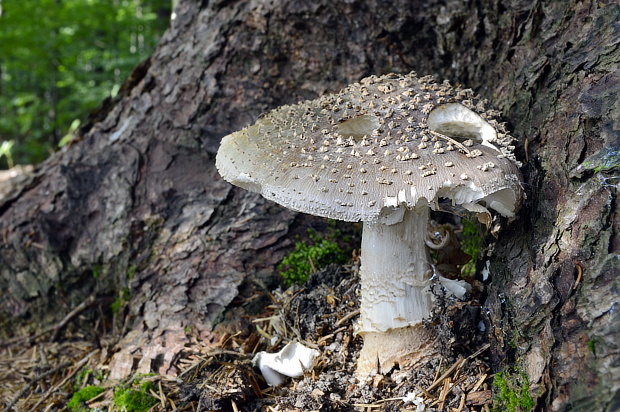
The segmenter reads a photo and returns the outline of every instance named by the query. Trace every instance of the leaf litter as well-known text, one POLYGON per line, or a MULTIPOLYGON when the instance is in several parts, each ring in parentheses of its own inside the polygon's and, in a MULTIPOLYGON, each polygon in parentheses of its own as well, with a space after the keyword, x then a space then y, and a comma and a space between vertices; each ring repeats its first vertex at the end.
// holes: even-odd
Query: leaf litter
MULTIPOLYGON (((435 328, 440 337, 442 356, 415 370, 394 370, 384 375, 376 375, 366 384, 355 380, 355 363, 363 341, 354 333, 359 311, 358 262, 347 266, 332 265, 313 274, 303 287, 293 286, 283 291, 253 293, 251 300, 261 295, 269 297, 269 303, 260 314, 247 313, 235 318, 234 324, 223 325, 218 343, 197 344, 176 356, 175 365, 180 372, 175 376, 151 375, 134 376, 123 384, 127 386, 137 382, 151 382, 148 392, 156 401, 149 411, 365 411, 401 411, 405 412, 438 411, 457 412, 490 411, 492 403, 492 375, 485 356, 490 346, 477 328, 479 305, 475 300, 464 302, 437 296, 444 304, 425 327, 435 328), (252 359, 258 351, 276 352, 293 340, 320 352, 314 367, 299 378, 289 379, 278 388, 267 385, 259 370, 252 366, 252 359)), ((89 385, 102 386, 106 391, 85 403, 84 410, 103 411, 121 410, 114 402, 114 393, 120 382, 105 381, 117 337, 104 329, 108 336, 93 340, 74 328, 66 331, 61 339, 46 340, 46 334, 0 342, 0 408, 5 411, 64 411, 73 393, 89 385)), ((236 304, 242 308, 247 303, 240 299, 236 304)), ((49 328, 56 335, 59 328, 49 328)))

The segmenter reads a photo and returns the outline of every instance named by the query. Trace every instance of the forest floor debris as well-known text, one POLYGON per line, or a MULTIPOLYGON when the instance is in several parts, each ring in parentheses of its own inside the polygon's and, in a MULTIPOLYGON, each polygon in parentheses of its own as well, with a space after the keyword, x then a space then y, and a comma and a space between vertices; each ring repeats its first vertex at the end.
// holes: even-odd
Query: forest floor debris
POLYGON ((369 384, 359 384, 354 377, 355 364, 362 342, 354 333, 354 325, 359 314, 357 267, 332 265, 312 275, 305 285, 269 294, 271 302, 261 314, 246 314, 236 328, 233 332, 223 333, 218 343, 191 348, 177 357, 176 366, 181 372, 175 376, 137 375, 121 383, 105 381, 113 346, 111 337, 93 342, 84 339, 88 334, 67 331, 59 342, 39 334, 27 339, 4 342, 0 348, 0 409, 6 411, 62 411, 258 411, 416 411, 479 412, 492 410, 492 375, 484 357, 489 345, 462 323, 477 324, 471 315, 475 302, 446 301, 446 309, 429 322, 429 327, 437 328, 444 350, 441 358, 417 370, 394 371, 385 375, 377 375, 369 384), (293 340, 320 352, 314 368, 300 378, 289 379, 280 387, 267 386, 259 370, 252 365, 252 359, 258 351, 276 352, 293 340), (465 336, 459 334, 465 330, 471 331, 465 336))

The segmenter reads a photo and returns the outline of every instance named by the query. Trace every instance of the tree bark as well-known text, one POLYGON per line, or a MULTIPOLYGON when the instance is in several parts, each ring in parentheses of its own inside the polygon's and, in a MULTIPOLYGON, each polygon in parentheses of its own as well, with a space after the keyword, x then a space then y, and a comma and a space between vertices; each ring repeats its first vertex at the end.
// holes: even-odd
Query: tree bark
POLYGON ((115 359, 117 378, 135 369, 166 372, 170 357, 194 336, 210 340, 215 322, 245 283, 270 281, 301 217, 222 181, 213 166, 220 137, 251 123, 262 113, 277 106, 335 91, 369 74, 417 71, 471 87, 501 109, 517 141, 528 198, 518 220, 501 233, 488 260, 492 278, 484 305, 494 368, 519 367, 527 374, 539 410, 616 410, 620 408, 620 321, 618 310, 620 241, 617 203, 620 135, 620 6, 614 1, 482 1, 295 1, 181 1, 169 28, 152 58, 136 69, 116 100, 105 103, 84 128, 78 141, 52 156, 0 201, 0 294, 3 338, 8 338, 56 321, 91 294, 116 297, 126 286, 130 291, 129 312, 132 322, 115 359))

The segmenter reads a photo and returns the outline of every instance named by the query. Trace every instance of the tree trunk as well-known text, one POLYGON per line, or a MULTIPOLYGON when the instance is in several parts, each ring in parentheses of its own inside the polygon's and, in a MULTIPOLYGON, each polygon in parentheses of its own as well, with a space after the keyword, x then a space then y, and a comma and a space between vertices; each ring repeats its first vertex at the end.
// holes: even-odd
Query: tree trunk
POLYGON ((0 201, 0 292, 3 339, 58 321, 89 295, 127 298, 131 323, 115 359, 116 378, 134 370, 167 372, 170 359, 193 336, 210 340, 216 320, 245 284, 272 281, 276 266, 293 241, 292 233, 302 217, 221 181, 213 165, 220 137, 254 121, 262 113, 277 106, 332 92, 369 74, 417 71, 471 87, 501 109, 517 141, 528 198, 518 220, 502 232, 489 258, 492 279, 484 306, 495 369, 519 368, 527 374, 539 410, 616 410, 620 408, 619 308, 620 230, 617 201, 620 135, 620 6, 614 1, 401 1, 210 1, 181 0, 168 31, 151 59, 136 69, 116 100, 104 103, 71 146, 54 155, 0 201))

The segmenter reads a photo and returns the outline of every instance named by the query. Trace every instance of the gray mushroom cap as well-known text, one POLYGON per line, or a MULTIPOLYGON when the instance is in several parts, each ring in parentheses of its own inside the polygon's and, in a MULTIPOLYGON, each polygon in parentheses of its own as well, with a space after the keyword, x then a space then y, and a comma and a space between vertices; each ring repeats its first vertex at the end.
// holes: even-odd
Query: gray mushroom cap
POLYGON ((513 216, 523 197, 520 174, 512 152, 511 138, 494 118, 500 113, 485 108, 485 103, 467 89, 454 88, 447 83, 437 84, 429 77, 418 78, 412 73, 407 75, 372 76, 350 86, 339 93, 289 106, 282 106, 263 116, 253 125, 224 137, 216 159, 216 166, 224 179, 236 185, 255 192, 288 208, 305 213, 347 221, 376 221, 384 208, 391 209, 403 205, 413 208, 422 197, 435 209, 441 197, 474 212, 487 213, 490 207, 508 218, 513 216))

